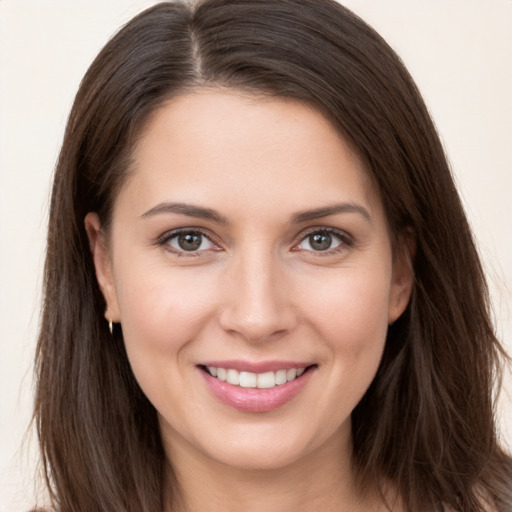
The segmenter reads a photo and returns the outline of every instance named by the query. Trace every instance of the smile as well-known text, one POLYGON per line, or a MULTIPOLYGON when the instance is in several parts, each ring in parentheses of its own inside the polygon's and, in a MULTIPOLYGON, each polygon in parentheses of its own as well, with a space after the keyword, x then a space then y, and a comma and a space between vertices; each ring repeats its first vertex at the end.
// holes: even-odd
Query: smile
POLYGON ((310 364, 275 362, 256 363, 238 362, 231 361, 197 365, 205 383, 212 393, 224 404, 244 412, 267 412, 281 407, 292 400, 306 385, 318 368, 318 364, 310 364))
POLYGON ((206 369, 211 376, 232 385, 239 386, 243 388, 249 388, 268 389, 285 384, 294 380, 299 377, 305 372, 306 368, 303 367, 299 368, 281 369, 276 371, 270 371, 262 373, 256 373, 245 371, 238 371, 234 369, 210 366, 207 366, 206 369))

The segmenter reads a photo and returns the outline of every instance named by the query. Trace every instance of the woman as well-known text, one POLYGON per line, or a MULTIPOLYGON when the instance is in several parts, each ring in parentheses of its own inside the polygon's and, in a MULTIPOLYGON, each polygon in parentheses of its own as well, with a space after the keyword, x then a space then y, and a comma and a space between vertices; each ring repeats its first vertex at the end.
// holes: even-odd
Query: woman
POLYGON ((510 459, 497 444, 493 414, 492 387, 503 353, 489 321, 484 274, 438 138, 417 89, 396 55, 374 31, 344 8, 328 0, 245 1, 213 0, 196 4, 166 3, 153 7, 132 20, 104 48, 84 77, 71 114, 55 177, 50 216, 43 319, 38 348, 36 418, 48 483, 57 510, 179 511, 184 510, 506 510, 512 508, 510 459))

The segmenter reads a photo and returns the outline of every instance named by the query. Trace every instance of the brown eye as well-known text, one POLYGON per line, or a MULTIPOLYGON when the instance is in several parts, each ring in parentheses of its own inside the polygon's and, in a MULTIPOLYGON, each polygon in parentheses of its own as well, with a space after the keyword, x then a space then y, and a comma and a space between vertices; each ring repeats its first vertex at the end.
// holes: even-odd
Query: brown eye
POLYGON ((347 236, 328 230, 316 230, 318 231, 311 232, 303 238, 298 245, 298 249, 316 252, 323 252, 335 249, 342 245, 350 245, 350 241, 347 236))
POLYGON ((167 244, 177 251, 193 252, 211 249, 213 247, 213 243, 203 233, 194 231, 189 231, 185 232, 182 232, 172 236, 168 239, 167 244))
POLYGON ((327 250, 331 248, 332 240, 332 236, 328 233, 316 233, 308 236, 309 244, 313 250, 319 251, 323 251, 327 250))
POLYGON ((198 250, 201 245, 202 239, 202 235, 194 233, 189 233, 185 234, 178 235, 177 242, 180 248, 186 251, 193 251, 198 250))

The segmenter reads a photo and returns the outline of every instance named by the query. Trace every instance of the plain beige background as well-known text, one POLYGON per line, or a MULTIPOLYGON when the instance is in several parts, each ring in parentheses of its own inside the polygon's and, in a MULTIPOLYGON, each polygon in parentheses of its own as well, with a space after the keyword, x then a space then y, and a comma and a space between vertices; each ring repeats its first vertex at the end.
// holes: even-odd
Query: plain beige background
MULTIPOLYGON (((45 230, 51 178, 69 109, 80 80, 91 61, 112 33, 136 13, 155 2, 147 0, 0 0, 0 400, 0 511, 18 512, 34 505, 33 486, 35 479, 34 448, 19 449, 30 419, 31 397, 31 366, 38 323, 45 230)), ((512 353, 512 198, 512 0, 343 0, 345 4, 376 28, 400 54, 420 87, 439 129, 476 234, 488 274, 495 307, 497 330, 512 353)), ((503 393, 498 412, 504 439, 512 446, 512 383, 508 376, 507 392, 503 393)))

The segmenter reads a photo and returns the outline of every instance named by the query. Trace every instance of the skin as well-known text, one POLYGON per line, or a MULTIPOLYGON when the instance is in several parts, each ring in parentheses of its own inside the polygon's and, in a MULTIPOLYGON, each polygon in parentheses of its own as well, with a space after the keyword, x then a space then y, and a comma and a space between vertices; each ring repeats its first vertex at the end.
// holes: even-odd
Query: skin
POLYGON ((107 304, 106 319, 121 323, 128 356, 137 381, 158 412, 165 449, 176 475, 184 510, 254 511, 311 510, 382 510, 381 499, 359 496, 351 470, 351 413, 373 379, 383 351, 388 326, 404 311, 410 297, 412 276, 405 257, 394 256, 381 200, 359 159, 329 122, 315 110, 294 100, 261 98, 227 90, 199 89, 171 99, 152 116, 135 148, 132 169, 114 204, 112 226, 107 238, 95 212, 85 218, 99 283, 107 304), (208 360, 297 361, 314 365, 303 388, 292 400, 274 410, 261 413, 240 411, 219 401, 210 391, 198 366, 208 360), (205 232, 198 251, 183 251, 175 233, 178 228, 205 232), (193 212, 180 213, 161 206, 170 203, 183 203, 212 210, 223 219, 199 217, 193 212), (342 204, 341 212, 325 212, 318 218, 296 218, 299 214, 342 204), (311 232, 332 238, 328 250, 320 250, 312 243, 311 232))

